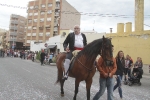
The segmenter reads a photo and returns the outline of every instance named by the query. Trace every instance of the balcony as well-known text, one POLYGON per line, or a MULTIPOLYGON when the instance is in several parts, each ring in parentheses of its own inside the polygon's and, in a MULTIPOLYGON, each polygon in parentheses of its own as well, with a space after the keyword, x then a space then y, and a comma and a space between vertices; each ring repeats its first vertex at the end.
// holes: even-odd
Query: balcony
POLYGON ((18 39, 16 38, 10 38, 9 42, 10 41, 16 41, 18 39))
POLYGON ((56 0, 56 2, 60 3, 60 0, 56 0))
POLYGON ((46 29, 50 29, 50 25, 46 25, 45 27, 46 29))
POLYGON ((16 37, 17 33, 15 32, 9 32, 11 33, 9 34, 14 36, 15 35, 16 37))
POLYGON ((39 29, 43 29, 43 26, 39 26, 39 29))
POLYGON ((11 23, 14 24, 18 24, 18 21, 14 20, 11 20, 11 23))
POLYGON ((56 28, 55 26, 54 31, 57 32, 58 30, 57 26, 56 28))
POLYGON ((59 33, 54 33, 53 36, 57 36, 58 34, 59 33))
POLYGON ((59 16, 59 13, 57 12, 56 11, 55 16, 59 16))
POLYGON ((18 16, 16 15, 11 15, 12 18, 18 18, 18 16))
POLYGON ((9 28, 13 30, 17 30, 19 28, 16 26, 10 26, 9 28))
POLYGON ((60 6, 56 6, 55 10, 56 9, 60 9, 60 6))
POLYGON ((58 26, 58 22, 56 21, 54 21, 54 26, 58 26))

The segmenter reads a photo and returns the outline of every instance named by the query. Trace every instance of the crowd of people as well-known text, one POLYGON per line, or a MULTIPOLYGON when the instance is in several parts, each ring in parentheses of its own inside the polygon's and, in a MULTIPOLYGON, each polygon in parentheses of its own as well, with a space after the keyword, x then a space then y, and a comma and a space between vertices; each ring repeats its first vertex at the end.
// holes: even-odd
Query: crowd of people
POLYGON ((12 57, 16 58, 20 57, 22 59, 32 59, 32 57, 36 57, 36 56, 38 53, 38 51, 32 52, 34 51, 24 50, 18 50, 9 49, 5 50, 0 50, 0 53, 2 57, 12 57))
MULTIPOLYGON (((36 58, 37 54, 38 56, 38 51, 33 52, 35 51, 23 50, 18 50, 9 49, 5 50, 0 50, 0 57, 11 57, 16 58, 20 57, 22 59, 32 60, 34 62, 36 58)), ((48 54, 43 51, 45 50, 42 50, 40 55, 40 59, 39 59, 41 63, 41 65, 45 65, 48 61, 48 64, 52 63, 52 58, 54 57, 54 53, 52 52, 48 54)))

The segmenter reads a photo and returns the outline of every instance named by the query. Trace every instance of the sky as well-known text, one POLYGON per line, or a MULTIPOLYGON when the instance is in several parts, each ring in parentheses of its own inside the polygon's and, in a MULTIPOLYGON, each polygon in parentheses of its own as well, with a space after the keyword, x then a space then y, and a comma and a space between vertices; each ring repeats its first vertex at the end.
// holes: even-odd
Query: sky
MULTIPOLYGON (((88 16, 92 14, 82 15, 81 16, 81 25, 80 23, 81 30, 93 30, 93 29, 99 33, 103 33, 106 32, 106 33, 110 32, 110 28, 113 28, 113 32, 116 32, 117 28, 117 23, 123 23, 132 22, 133 32, 134 30, 134 20, 135 0, 67 0, 68 2, 80 12, 84 13, 91 13, 104 14, 101 16, 88 16), (118 16, 119 14, 119 18, 114 16, 118 16), (110 17, 113 16, 115 17, 110 17), (125 17, 127 18, 122 18, 125 17)), ((26 9, 15 8, 11 7, 3 6, 1 4, 11 5, 16 6, 27 7, 28 2, 33 0, 0 0, 0 28, 9 29, 9 25, 10 17, 11 14, 16 14, 21 15, 26 17, 27 16, 26 9)), ((143 26, 145 30, 150 30, 150 0, 144 0, 144 24, 147 24, 143 26)))

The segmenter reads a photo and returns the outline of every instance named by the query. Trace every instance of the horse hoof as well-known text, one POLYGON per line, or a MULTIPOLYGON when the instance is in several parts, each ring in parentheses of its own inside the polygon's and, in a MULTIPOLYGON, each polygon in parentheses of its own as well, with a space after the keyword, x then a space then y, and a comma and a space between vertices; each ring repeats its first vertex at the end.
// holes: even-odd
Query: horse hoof
POLYGON ((64 94, 61 93, 61 96, 64 97, 64 94))

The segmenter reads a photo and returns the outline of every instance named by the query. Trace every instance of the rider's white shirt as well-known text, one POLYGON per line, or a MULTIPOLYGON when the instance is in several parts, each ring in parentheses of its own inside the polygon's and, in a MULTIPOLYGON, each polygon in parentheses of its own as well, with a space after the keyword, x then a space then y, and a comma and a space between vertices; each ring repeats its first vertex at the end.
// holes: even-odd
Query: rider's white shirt
POLYGON ((75 33, 75 40, 74 47, 83 48, 84 47, 83 42, 83 38, 80 32, 77 36, 75 33))

